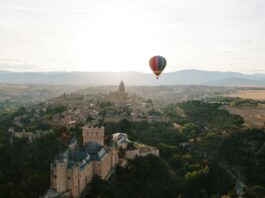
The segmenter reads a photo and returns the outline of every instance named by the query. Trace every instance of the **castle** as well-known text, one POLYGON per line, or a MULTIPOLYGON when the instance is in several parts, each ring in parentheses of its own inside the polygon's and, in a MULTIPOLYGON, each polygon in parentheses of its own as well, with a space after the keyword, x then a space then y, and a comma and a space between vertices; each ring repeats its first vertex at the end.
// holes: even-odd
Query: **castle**
POLYGON ((116 148, 108 148, 104 146, 104 127, 96 128, 82 127, 83 143, 83 149, 77 149, 77 146, 72 146, 66 151, 57 158, 50 166, 50 177, 51 189, 45 197, 55 197, 59 195, 63 197, 71 197, 78 198, 85 188, 91 181, 93 176, 96 175, 105 180, 109 178, 118 163, 118 154, 116 148))

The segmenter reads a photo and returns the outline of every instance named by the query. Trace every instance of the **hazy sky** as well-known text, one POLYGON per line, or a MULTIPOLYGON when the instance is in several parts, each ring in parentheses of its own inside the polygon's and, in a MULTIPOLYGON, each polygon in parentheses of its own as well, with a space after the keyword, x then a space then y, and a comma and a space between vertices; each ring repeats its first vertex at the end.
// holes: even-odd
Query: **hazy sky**
POLYGON ((148 62, 150 57, 154 55, 164 55, 168 62, 166 72, 188 69, 194 69, 228 71, 234 71, 246 73, 265 72, 265 0, 259 0, 119 0, 0 0, 0 70, 25 71, 133 71, 150 72, 148 62))

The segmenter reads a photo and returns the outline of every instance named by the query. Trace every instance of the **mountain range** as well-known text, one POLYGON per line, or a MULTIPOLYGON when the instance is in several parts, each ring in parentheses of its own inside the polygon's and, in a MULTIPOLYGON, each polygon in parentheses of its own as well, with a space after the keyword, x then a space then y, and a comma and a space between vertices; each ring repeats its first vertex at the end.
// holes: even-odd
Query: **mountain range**
POLYGON ((123 79, 126 85, 196 85, 221 86, 265 86, 265 74, 252 74, 250 75, 234 72, 204 71, 200 70, 182 70, 176 72, 166 73, 162 74, 157 81, 154 75, 150 73, 132 72, 16 72, 0 71, 0 83, 15 84, 70 84, 75 85, 82 84, 86 84, 90 86, 107 85, 117 85, 123 79))

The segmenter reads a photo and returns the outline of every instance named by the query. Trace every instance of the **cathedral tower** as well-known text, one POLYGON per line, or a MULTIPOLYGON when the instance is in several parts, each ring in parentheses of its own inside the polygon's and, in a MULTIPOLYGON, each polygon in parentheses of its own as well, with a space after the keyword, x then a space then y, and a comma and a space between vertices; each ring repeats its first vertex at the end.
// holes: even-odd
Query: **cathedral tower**
POLYGON ((124 93, 125 93, 125 86, 123 81, 120 82, 122 83, 120 83, 118 91, 124 93))

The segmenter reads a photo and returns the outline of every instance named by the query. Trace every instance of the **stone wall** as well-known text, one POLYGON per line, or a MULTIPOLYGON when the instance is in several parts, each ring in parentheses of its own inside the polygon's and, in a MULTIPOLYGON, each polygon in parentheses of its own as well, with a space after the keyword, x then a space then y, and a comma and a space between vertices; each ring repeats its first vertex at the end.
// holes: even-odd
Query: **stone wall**
POLYGON ((108 153, 102 158, 101 163, 101 177, 102 179, 106 179, 108 175, 111 171, 112 165, 112 161, 111 163, 112 158, 111 153, 108 153))
POLYGON ((129 159, 133 159, 137 156, 145 156, 149 154, 150 154, 154 155, 159 156, 159 149, 151 148, 153 149, 147 150, 149 151, 144 151, 144 152, 139 149, 129 150, 125 151, 125 158, 129 159))
POLYGON ((137 156, 140 156, 140 153, 138 149, 134 149, 136 150, 129 150, 125 151, 125 158, 128 159, 133 159, 137 156))
POLYGON ((96 142, 101 145, 104 145, 104 127, 98 128, 97 126, 96 128, 90 127, 83 127, 82 130, 83 139, 83 143, 92 142, 96 142))

